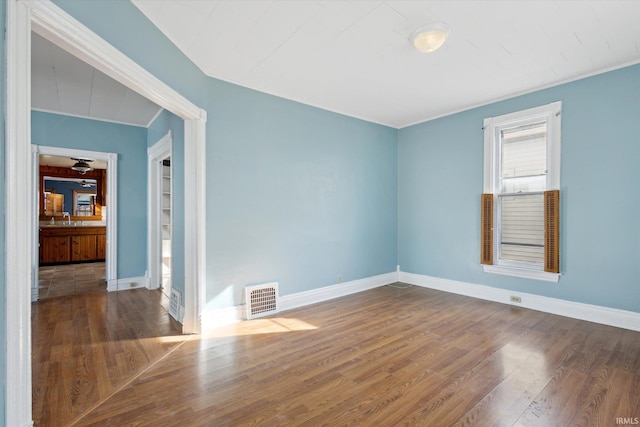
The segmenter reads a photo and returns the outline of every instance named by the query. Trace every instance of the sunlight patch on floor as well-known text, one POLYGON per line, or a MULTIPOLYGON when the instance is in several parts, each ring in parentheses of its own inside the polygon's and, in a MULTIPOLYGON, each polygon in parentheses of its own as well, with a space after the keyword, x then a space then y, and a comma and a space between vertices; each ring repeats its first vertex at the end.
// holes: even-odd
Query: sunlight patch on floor
POLYGON ((166 336, 154 338, 151 338, 151 339, 161 343, 174 343, 181 342, 189 340, 194 339, 195 335, 175 335, 173 336, 166 336))
POLYGON ((312 330, 319 328, 300 319, 294 318, 268 318, 266 319, 257 319, 240 322, 216 328, 211 330, 206 333, 206 338, 237 336, 290 332, 312 330))

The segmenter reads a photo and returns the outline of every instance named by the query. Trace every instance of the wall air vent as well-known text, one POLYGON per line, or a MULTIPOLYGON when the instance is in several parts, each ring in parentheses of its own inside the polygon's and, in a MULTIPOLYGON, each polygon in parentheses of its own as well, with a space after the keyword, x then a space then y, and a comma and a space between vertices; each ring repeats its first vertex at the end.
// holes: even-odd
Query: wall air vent
POLYGON ((278 283, 276 282, 258 285, 250 286, 245 287, 246 303, 246 317, 248 320, 264 316, 278 312, 278 283))
POLYGON ((170 299, 169 314, 176 320, 180 322, 182 320, 180 315, 182 303, 182 296, 181 292, 177 290, 172 288, 171 290, 170 299))

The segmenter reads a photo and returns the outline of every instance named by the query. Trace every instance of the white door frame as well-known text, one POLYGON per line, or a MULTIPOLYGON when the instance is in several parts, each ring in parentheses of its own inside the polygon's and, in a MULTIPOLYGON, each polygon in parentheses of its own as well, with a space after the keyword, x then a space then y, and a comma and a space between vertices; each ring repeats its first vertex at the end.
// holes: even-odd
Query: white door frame
MULTIPOLYGON (((107 282, 107 289, 115 289, 118 276, 118 173, 118 155, 114 153, 106 153, 99 151, 79 150, 70 148, 52 147, 41 145, 32 145, 34 176, 39 177, 40 153, 50 156, 71 157, 78 159, 85 159, 102 160, 107 162, 107 197, 105 201, 108 210, 106 222, 107 232, 107 250, 105 262, 105 278, 107 282)), ((38 195, 40 188, 38 181, 34 181, 33 194, 35 219, 35 227, 33 231, 33 254, 31 258, 33 279, 33 284, 31 290, 31 301, 38 301, 38 227, 39 220, 38 195)))
MULTIPOLYGON (((106 217, 106 242, 105 278, 107 282, 107 289, 115 289, 117 280, 117 160, 118 154, 58 147, 32 145, 32 161, 34 176, 39 178, 39 154, 55 156, 98 160, 107 161, 107 191, 105 205, 108 209, 106 217)), ((33 239, 32 272, 33 278, 31 300, 35 302, 38 298, 38 272, 39 262, 38 257, 39 201, 39 180, 33 180, 34 218, 33 239)))
POLYGON ((5 384, 11 384, 5 391, 5 426, 32 426, 31 389, 31 311, 30 292, 32 277, 33 232, 32 219, 35 214, 33 199, 33 166, 31 148, 31 45, 31 29, 90 65, 185 120, 185 169, 194 172, 185 174, 185 218, 185 312, 183 333, 199 333, 201 326, 200 319, 205 300, 205 164, 206 112, 194 104, 116 49, 49 0, 8 0, 6 21, 6 84, 5 233, 6 255, 5 271, 6 297, 6 370, 5 384))
MULTIPOLYGON (((148 251, 149 289, 158 289, 161 277, 160 270, 161 262, 159 254, 161 253, 161 209, 162 203, 160 178, 162 170, 159 166, 159 161, 163 159, 171 156, 173 139, 171 130, 168 133, 152 146, 148 148, 148 206, 147 210, 148 234, 148 251)), ((173 186, 173 178, 170 185, 173 186)), ((173 188, 171 191, 173 195, 173 188)))

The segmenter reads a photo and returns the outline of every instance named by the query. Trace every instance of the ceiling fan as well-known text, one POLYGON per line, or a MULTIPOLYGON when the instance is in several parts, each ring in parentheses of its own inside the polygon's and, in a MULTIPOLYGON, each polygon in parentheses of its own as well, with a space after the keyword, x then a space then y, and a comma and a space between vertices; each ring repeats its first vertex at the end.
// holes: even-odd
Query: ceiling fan
POLYGON ((72 166, 71 167, 72 170, 76 170, 77 171, 82 175, 86 174, 86 172, 94 170, 93 169, 89 164, 89 163, 95 161, 91 159, 89 159, 70 158, 73 160, 77 162, 72 166))

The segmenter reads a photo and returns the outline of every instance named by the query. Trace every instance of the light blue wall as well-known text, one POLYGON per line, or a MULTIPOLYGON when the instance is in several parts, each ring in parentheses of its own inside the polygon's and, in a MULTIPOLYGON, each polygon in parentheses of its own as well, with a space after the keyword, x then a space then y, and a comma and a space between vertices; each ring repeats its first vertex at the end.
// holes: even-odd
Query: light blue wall
POLYGON ((131 58, 169 86, 175 89, 194 103, 206 109, 205 101, 209 96, 207 81, 208 77, 179 51, 171 41, 156 27, 129 1, 97 0, 86 1, 68 0, 52 0, 55 4, 78 20, 127 56, 131 58), (114 21, 119 24, 114 27, 114 21))
POLYGON ((173 133, 172 152, 171 156, 172 170, 172 182, 174 191, 172 195, 172 212, 173 216, 172 233, 172 287, 181 291, 184 296, 185 282, 184 236, 184 224, 185 212, 187 208, 184 204, 184 120, 164 110, 154 121, 148 129, 147 144, 151 146, 160 140, 171 129, 173 133))
POLYGON ((639 285, 640 269, 640 65, 636 65, 406 128, 398 131, 399 213, 398 258, 403 271, 491 286, 574 301, 640 312, 639 285), (561 243, 561 269, 563 276, 558 284, 493 275, 483 273, 479 261, 479 201, 483 183, 483 119, 552 102, 562 100, 561 243))
POLYGON ((298 292, 336 283, 339 275, 346 281, 394 271, 396 263, 397 191, 396 130, 280 99, 206 77, 185 57, 130 2, 93 2, 55 1, 61 7, 155 75, 205 110, 208 114, 206 155, 207 163, 207 301, 209 308, 241 303, 241 290, 246 284, 275 280, 280 282, 282 295, 298 292))
POLYGON ((5 305, 6 297, 5 272, 5 179, 5 89, 6 82, 5 73, 6 66, 5 61, 5 37, 6 9, 7 5, 4 1, 0 3, 0 28, 4 29, 0 33, 0 100, 4 100, 0 104, 0 143, 0 297, 2 301, 0 304, 0 424, 5 418, 5 399, 6 381, 5 377, 6 349, 6 335, 5 337, 6 323, 5 305))
POLYGON ((396 264, 397 185, 396 130, 361 121, 213 80, 214 103, 209 112, 207 159, 207 193, 207 269, 210 307, 240 304, 244 285, 271 281, 280 282, 280 294, 285 295, 338 283, 338 276, 348 281, 394 271, 396 264))
MULTIPOLYGON (((126 278, 144 276, 147 262, 147 151, 147 130, 144 128, 39 112, 32 112, 32 144, 106 152, 118 153, 118 201, 117 212, 118 230, 117 234, 118 240, 117 247, 118 251, 117 270, 118 278, 126 278)), ((111 213, 107 205, 107 216, 111 213)))
MULTIPOLYGON (((274 97, 208 78, 129 2, 54 0, 58 5, 173 88, 207 111, 207 214, 207 306, 220 307, 239 303, 243 285, 278 280, 285 295, 336 283, 338 275, 347 281, 393 271, 398 261, 405 271, 624 309, 640 311, 640 295, 636 286, 640 266, 639 126, 640 67, 632 67, 486 106, 398 131, 274 97), (558 285, 484 274, 479 265, 479 195, 482 191, 482 119, 550 102, 563 100, 562 244, 562 278, 558 285)), ((119 277, 144 275, 146 263, 146 165, 147 132, 142 129, 34 112, 33 143, 120 152, 119 165, 119 254, 119 277)), ((177 127, 175 118, 161 117, 148 132, 177 127)), ((4 305, 0 306, 0 334, 4 338, 4 305)), ((0 402, 4 402, 5 385, 0 391, 0 402)), ((0 352, 0 365, 4 367, 4 351, 0 352)), ((5 296, 3 274, 0 291, 5 296)), ((0 43, 0 55, 4 55, 4 43, 0 43)))

